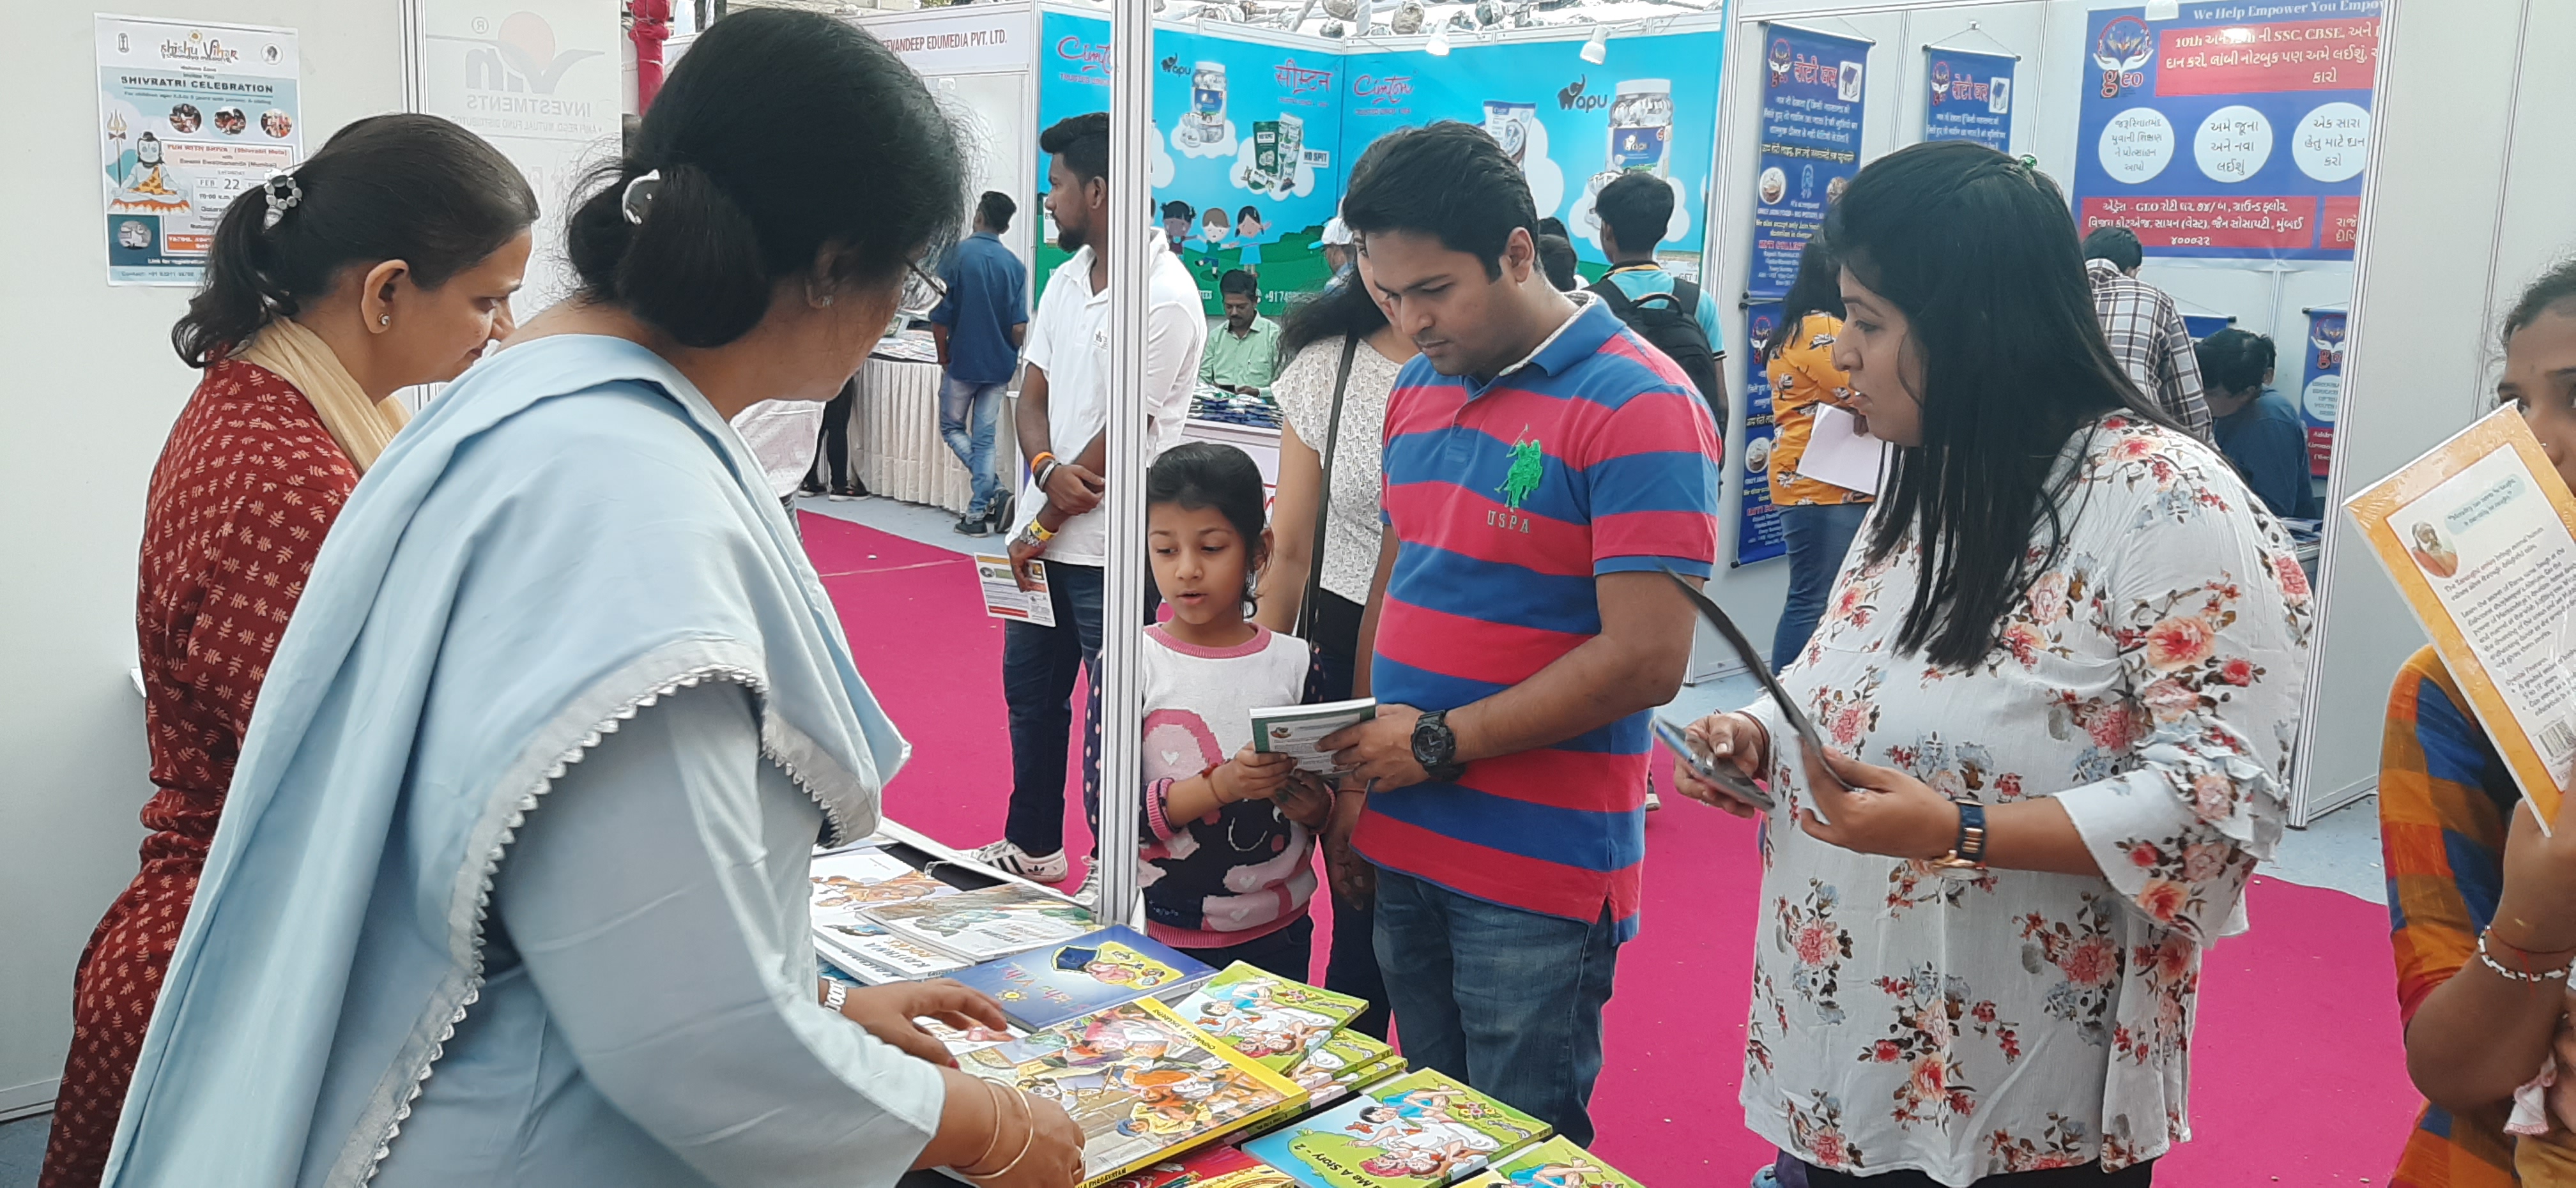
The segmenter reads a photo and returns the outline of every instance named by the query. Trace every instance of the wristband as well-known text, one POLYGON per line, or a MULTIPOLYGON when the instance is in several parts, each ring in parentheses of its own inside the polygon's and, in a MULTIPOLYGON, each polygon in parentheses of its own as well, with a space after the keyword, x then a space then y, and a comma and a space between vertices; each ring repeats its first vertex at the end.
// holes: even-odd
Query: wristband
POLYGON ((1024 533, 1033 544, 1045 544, 1056 536, 1057 532, 1046 528, 1038 519, 1032 518, 1025 528, 1024 533))
POLYGON ((1034 480, 1042 493, 1053 473, 1063 464, 1059 461, 1051 458, 1041 464, 1034 473, 1034 480))
POLYGON ((848 984, 837 980, 829 982, 822 999, 822 1005, 837 1014, 841 1012, 849 991, 848 984))
POLYGON ((1041 470, 1048 463, 1056 460, 1056 456, 1050 451, 1043 451, 1029 461, 1028 465, 1031 475, 1043 485, 1041 470))

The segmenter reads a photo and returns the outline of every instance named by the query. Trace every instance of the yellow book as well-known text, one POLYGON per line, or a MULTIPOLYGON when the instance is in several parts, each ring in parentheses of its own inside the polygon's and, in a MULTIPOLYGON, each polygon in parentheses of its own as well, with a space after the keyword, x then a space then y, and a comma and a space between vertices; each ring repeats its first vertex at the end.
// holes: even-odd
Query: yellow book
POLYGON ((971 1074, 1053 1100, 1065 1108, 1085 1133, 1086 1188, 1096 1188, 1158 1161, 1174 1158, 1303 1107, 1309 1092, 1273 1070, 1218 1043, 1158 1001, 1146 999, 1114 1006, 1031 1034, 1022 1039, 964 1054, 959 1067, 971 1074))

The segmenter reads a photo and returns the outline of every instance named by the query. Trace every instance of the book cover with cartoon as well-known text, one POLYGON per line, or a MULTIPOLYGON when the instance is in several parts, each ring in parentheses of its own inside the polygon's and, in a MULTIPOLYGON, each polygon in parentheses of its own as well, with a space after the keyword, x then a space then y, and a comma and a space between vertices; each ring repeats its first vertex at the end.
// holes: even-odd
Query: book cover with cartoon
POLYGON ((1279 1072, 1294 1067, 1367 1008, 1366 1001, 1282 978, 1237 961, 1175 1005, 1179 1014, 1221 1042, 1279 1072))
POLYGON ((993 996, 1015 1023, 1036 1031, 1103 1008, 1149 995, 1166 998, 1214 975, 1214 969, 1126 927, 1110 927, 1070 940, 972 966, 949 976, 993 996))
POLYGON ((1310 1106, 1329 1105, 1356 1090, 1401 1073, 1407 1066, 1405 1059, 1384 1042, 1361 1032, 1346 1030, 1336 1032, 1285 1073, 1288 1077, 1310 1091, 1310 1106))
POLYGON ((875 849, 856 849, 812 858, 809 874, 813 888, 812 913, 816 928, 832 923, 858 922, 864 910, 874 906, 950 897, 962 893, 891 854, 875 849))
POLYGON ((1213 1147, 1185 1159, 1161 1161, 1114 1182, 1106 1188, 1299 1188, 1294 1178, 1232 1147, 1213 1147))
POLYGON ((1470 1176, 1554 1132, 1546 1123, 1469 1089, 1437 1071, 1424 1069, 1377 1087, 1354 1100, 1244 1144, 1244 1150, 1293 1176, 1304 1188, 1440 1188, 1470 1176))
POLYGON ((1065 1108, 1085 1133, 1086 1186, 1105 1185, 1159 1160, 1176 1157, 1294 1109, 1304 1102, 1306 1093, 1276 1073, 1213 1042, 1160 1002, 1145 999, 1114 1006, 1007 1043, 966 1054, 959 1062, 964 1071, 1053 1100, 1065 1108))
POLYGON ((1638 1182, 1561 1136, 1524 1150, 1496 1164, 1490 1173, 1497 1188, 1643 1188, 1638 1182))
POLYGON ((871 907, 866 915, 898 934, 977 963, 1050 943, 1070 940, 1094 930, 1092 913, 1069 900, 1017 884, 1005 884, 930 900, 871 907))

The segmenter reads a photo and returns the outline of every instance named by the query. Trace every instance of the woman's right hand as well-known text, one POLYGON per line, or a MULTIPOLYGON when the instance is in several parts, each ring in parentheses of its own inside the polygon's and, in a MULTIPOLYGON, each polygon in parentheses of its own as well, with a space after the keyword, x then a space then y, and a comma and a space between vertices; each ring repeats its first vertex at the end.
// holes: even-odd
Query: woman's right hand
POLYGON ((1026 1153, 1003 1175, 987 1178, 967 1172, 974 1183, 995 1188, 1075 1188, 1085 1177, 1083 1158, 1084 1135, 1078 1124, 1056 1102, 1011 1089, 1028 1108, 1025 1116, 1015 1108, 1003 1122, 1003 1150, 990 1158, 989 1167, 1002 1168, 1013 1152, 1020 1150, 1018 1135, 1034 1128, 1026 1153))
MULTIPOLYGON (((1747 777, 1758 780, 1766 777, 1769 768, 1768 733, 1747 713, 1736 711, 1709 715, 1689 725, 1684 732, 1714 763, 1730 763, 1747 777)), ((1745 819, 1757 815, 1757 809, 1700 776, 1685 757, 1676 756, 1674 778, 1675 788, 1692 799, 1745 819)))
POLYGON ((2563 796, 2552 830, 2544 834, 2529 800, 2519 802, 2513 812, 2504 859, 2504 886, 2490 930, 2496 939, 2529 953, 2554 954, 2576 950, 2576 795, 2563 796))

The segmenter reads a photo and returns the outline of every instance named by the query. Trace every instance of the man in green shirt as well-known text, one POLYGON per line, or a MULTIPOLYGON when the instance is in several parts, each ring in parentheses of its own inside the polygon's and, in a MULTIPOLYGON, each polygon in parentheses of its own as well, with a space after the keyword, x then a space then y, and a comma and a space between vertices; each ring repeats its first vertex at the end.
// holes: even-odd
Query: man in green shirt
POLYGON ((1199 375, 1201 383, 1247 395, 1262 395, 1279 368, 1276 353, 1280 329, 1277 323, 1257 313, 1258 282, 1252 273, 1237 268, 1224 274, 1218 283, 1226 314, 1224 322, 1209 334, 1199 375))

